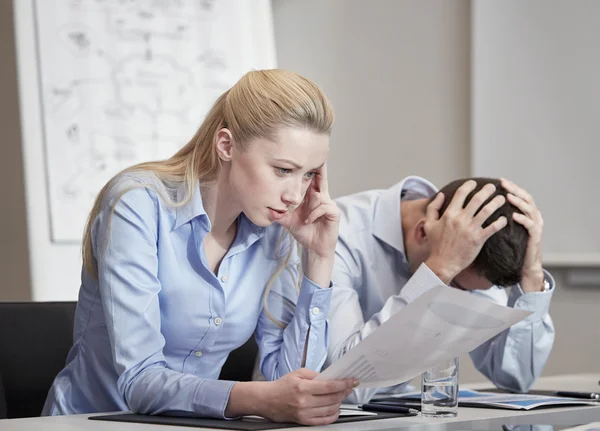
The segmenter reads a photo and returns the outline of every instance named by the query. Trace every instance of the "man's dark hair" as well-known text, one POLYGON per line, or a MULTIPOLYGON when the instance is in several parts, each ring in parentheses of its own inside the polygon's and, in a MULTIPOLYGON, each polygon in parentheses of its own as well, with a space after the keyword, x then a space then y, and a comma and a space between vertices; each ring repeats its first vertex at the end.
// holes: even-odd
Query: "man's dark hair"
MULTIPOLYGON (((509 286, 520 282, 525 256, 528 239, 528 233, 525 227, 514 221, 512 216, 514 212, 522 213, 515 206, 506 201, 503 205, 492 214, 483 224, 484 228, 502 216, 506 217, 507 225, 487 240, 473 263, 473 267, 477 273, 483 276, 495 285, 502 286, 509 286)), ((465 182, 473 179, 477 184, 476 188, 465 199, 465 206, 470 202, 471 198, 487 184, 490 183, 496 185, 496 190, 492 196, 481 205, 480 209, 497 196, 502 195, 506 197, 507 191, 503 188, 499 179, 487 178, 467 178, 453 181, 445 186, 439 191, 446 197, 440 211, 440 218, 453 198, 458 188, 465 182)))

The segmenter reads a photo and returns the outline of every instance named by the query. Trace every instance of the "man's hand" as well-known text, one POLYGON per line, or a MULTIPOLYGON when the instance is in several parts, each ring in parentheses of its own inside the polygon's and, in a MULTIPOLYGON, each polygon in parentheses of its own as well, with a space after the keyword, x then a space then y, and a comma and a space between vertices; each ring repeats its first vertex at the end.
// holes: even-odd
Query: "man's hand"
POLYGON ((542 243, 543 218, 534 201, 530 194, 512 182, 502 178, 501 183, 503 188, 508 192, 507 197, 509 202, 520 210, 523 214, 513 212, 513 219, 527 229, 529 237, 526 252, 524 264, 522 272, 521 287, 524 292, 538 292, 543 290, 544 276, 541 257, 542 243))
POLYGON ((441 192, 428 206, 426 212, 425 232, 431 245, 431 254, 425 263, 446 285, 474 261, 486 241, 494 234, 506 226, 507 221, 505 217, 500 217, 484 229, 482 226, 485 221, 499 208, 506 202, 504 196, 498 195, 478 212, 483 203, 495 193, 496 187, 492 184, 487 184, 478 192, 474 195, 467 205, 463 208, 466 197, 475 189, 477 182, 469 180, 459 187, 450 203, 440 219, 439 213, 445 197, 441 192))

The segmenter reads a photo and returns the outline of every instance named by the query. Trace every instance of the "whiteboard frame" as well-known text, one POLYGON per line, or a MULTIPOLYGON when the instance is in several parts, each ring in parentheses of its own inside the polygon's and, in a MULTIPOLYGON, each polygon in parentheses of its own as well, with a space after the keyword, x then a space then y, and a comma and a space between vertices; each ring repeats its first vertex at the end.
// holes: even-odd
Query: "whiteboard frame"
POLYGON ((554 267, 583 268, 600 268, 600 253, 547 253, 542 256, 543 266, 554 267))

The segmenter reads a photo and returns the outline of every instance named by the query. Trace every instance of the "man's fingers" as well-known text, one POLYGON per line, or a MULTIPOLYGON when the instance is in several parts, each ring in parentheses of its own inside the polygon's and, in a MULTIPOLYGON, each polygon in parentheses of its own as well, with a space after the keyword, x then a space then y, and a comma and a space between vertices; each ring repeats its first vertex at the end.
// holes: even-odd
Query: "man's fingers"
POLYGON ((427 206, 426 211, 426 216, 428 220, 434 220, 434 221, 439 219, 439 212, 444 202, 445 198, 444 193, 438 193, 431 203, 427 206))
POLYGON ((467 205, 464 210, 470 217, 473 217, 482 206, 496 191, 496 187, 492 184, 488 183, 479 190, 471 199, 467 205))
POLYGON ((481 231, 481 234, 483 242, 487 241, 491 236, 499 231, 505 227, 507 223, 506 217, 502 216, 481 231))
POLYGON ((534 214, 537 209, 531 204, 520 197, 511 193, 507 193, 507 198, 511 204, 515 206, 525 214, 532 218, 533 218, 534 214))
POLYGON ((477 226, 482 226, 487 219, 497 210, 505 203, 506 199, 502 195, 498 195, 484 206, 474 218, 473 223, 477 226))
POLYGON ((522 214, 518 213, 514 212, 516 213, 513 213, 513 218, 515 221, 523 226, 529 231, 535 226, 535 222, 533 220, 526 216, 522 214))
POLYGON ((526 191, 511 181, 501 177, 501 184, 503 188, 509 192, 519 197, 530 204, 534 203, 532 196, 526 191))
POLYGON ((457 190, 448 206, 446 212, 457 213, 463 209, 466 198, 472 191, 476 188, 477 184, 474 180, 468 180, 463 183, 457 190))

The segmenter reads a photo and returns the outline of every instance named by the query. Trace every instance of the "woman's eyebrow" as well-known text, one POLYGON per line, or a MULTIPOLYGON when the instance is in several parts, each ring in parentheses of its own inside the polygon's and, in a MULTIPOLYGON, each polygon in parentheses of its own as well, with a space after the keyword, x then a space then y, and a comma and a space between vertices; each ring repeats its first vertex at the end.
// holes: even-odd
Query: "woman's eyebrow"
POLYGON ((298 164, 297 163, 287 159, 280 159, 278 158, 273 160, 277 162, 282 162, 291 164, 292 165, 298 169, 302 169, 303 166, 298 164))

